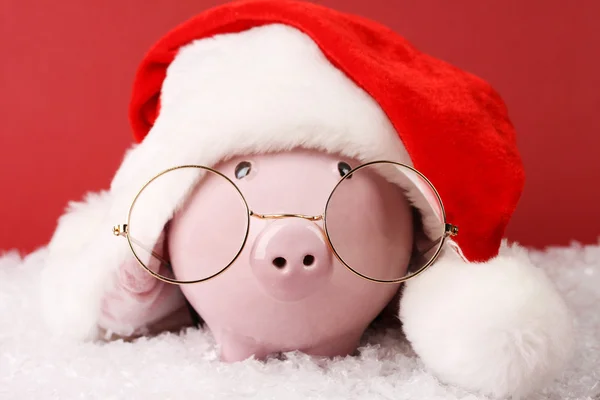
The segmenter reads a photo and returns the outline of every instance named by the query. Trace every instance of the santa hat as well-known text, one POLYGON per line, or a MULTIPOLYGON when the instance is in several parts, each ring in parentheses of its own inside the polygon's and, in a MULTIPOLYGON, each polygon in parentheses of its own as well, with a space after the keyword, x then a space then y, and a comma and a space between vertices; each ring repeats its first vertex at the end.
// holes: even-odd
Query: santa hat
MULTIPOLYGON (((115 269, 130 256, 130 249, 111 234, 112 225, 124 221, 133 198, 147 180, 169 167, 190 164, 210 166, 226 158, 242 154, 288 150, 297 147, 319 149, 364 161, 389 160, 410 164, 430 179, 442 198, 449 221, 461 228, 456 240, 448 244, 433 267, 406 283, 400 304, 400 316, 406 336, 427 367, 445 382, 496 395, 525 393, 552 377, 565 361, 569 351, 570 319, 567 309, 550 281, 522 255, 499 254, 503 234, 520 196, 525 178, 514 131, 504 104, 496 92, 482 79, 423 53, 393 31, 375 22, 306 2, 274 0, 255 0, 230 3, 201 13, 165 35, 147 53, 136 74, 129 114, 137 144, 128 152, 108 191, 87 196, 83 202, 72 204, 60 221, 51 243, 41 286, 45 319, 57 333, 88 339, 95 336, 101 297, 115 269)), ((145 212, 142 242, 154 242, 195 182, 183 179, 165 181, 164 197, 145 212)))

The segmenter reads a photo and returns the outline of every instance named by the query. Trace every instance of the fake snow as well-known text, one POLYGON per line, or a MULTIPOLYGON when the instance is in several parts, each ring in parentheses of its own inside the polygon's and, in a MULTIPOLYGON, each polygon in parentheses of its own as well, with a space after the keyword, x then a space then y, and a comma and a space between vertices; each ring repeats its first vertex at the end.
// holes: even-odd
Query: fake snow
MULTIPOLYGON (((0 399, 221 399, 420 399, 477 400, 486 398, 438 383, 411 352, 398 330, 367 334, 358 356, 317 362, 302 354, 288 354, 285 360, 274 359, 263 362, 252 360, 234 364, 225 364, 218 361, 218 351, 210 332, 192 328, 180 334, 166 334, 129 343, 121 341, 106 343, 72 343, 53 338, 41 323, 38 293, 39 273, 46 253, 43 249, 22 259, 16 252, 0 255, 0 399)), ((570 366, 556 382, 529 399, 535 400, 600 399, 600 246, 583 246, 576 243, 569 247, 530 252, 532 260, 547 271, 565 297, 576 318, 576 349, 570 366)))

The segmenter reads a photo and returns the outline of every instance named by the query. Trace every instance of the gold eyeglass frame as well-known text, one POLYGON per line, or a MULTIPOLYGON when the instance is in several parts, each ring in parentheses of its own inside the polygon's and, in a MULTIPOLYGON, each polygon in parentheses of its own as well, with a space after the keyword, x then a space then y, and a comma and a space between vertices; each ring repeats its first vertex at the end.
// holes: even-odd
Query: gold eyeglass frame
MULTIPOLYGON (((126 237, 130 248, 137 262, 149 273, 156 278, 167 283, 179 285, 184 285, 204 282, 214 278, 225 272, 238 258, 245 247, 249 234, 251 217, 262 219, 300 218, 315 222, 322 220, 324 228, 319 230, 324 234, 325 239, 336 258, 347 268, 356 275, 371 282, 390 284, 396 284, 404 282, 419 275, 435 262, 440 253, 447 238, 458 234, 458 227, 447 222, 445 209, 440 195, 437 190, 427 177, 413 167, 401 163, 390 161, 371 161, 360 165, 352 169, 341 178, 332 190, 327 200, 323 214, 319 215, 287 214, 258 214, 251 210, 243 194, 236 184, 228 177, 222 173, 212 168, 199 165, 181 165, 164 170, 145 183, 135 196, 129 208, 126 224, 117 225, 113 226, 113 235, 126 237), (437 245, 435 253, 427 263, 412 274, 393 280, 382 280, 369 277, 350 267, 338 253, 330 239, 327 223, 327 210, 332 197, 338 187, 345 179, 349 179, 356 172, 371 165, 381 163, 391 164, 409 169, 423 179, 431 189, 439 203, 441 210, 444 233, 426 252, 428 252, 437 245), (214 173, 228 181, 235 189, 241 198, 246 210, 246 228, 240 248, 231 261, 223 268, 209 277, 191 281, 182 281, 165 277, 153 271, 142 262, 133 247, 134 243, 143 248, 145 247, 129 235, 129 229, 132 211, 140 195, 155 180, 169 172, 185 168, 195 168, 214 173)), ((171 265, 152 250, 144 249, 166 264, 171 265)))

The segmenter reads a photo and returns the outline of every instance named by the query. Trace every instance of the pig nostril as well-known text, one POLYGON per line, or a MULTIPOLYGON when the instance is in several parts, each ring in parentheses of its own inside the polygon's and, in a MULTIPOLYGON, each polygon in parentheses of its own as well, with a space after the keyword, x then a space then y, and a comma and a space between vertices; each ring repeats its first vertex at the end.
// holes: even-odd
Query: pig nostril
POLYGON ((285 267, 286 263, 286 259, 282 257, 275 257, 277 258, 273 259, 273 265, 278 268, 282 268, 285 267))
POLYGON ((303 260, 303 264, 306 266, 311 266, 314 262, 315 258, 314 256, 309 254, 310 255, 306 255, 303 260))

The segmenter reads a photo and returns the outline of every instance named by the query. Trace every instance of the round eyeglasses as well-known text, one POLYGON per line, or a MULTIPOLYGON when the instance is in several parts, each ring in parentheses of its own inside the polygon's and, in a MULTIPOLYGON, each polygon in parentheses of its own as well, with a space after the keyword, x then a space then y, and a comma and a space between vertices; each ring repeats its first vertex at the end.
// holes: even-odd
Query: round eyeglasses
POLYGON ((458 228, 446 222, 446 215, 440 195, 431 182, 421 173, 408 165, 389 161, 372 161, 346 171, 330 193, 322 213, 315 215, 287 213, 268 214, 253 212, 239 187, 223 173, 208 167, 197 165, 178 166, 161 172, 146 183, 136 195, 129 209, 126 224, 113 226, 113 234, 126 237, 135 259, 148 273, 165 282, 179 285, 205 282, 225 272, 239 257, 247 243, 252 219, 273 220, 288 218, 298 218, 310 221, 318 226, 335 257, 349 270, 360 277, 377 283, 401 283, 419 274, 432 265, 440 253, 447 238, 458 234, 458 228), (170 182, 176 182, 182 179, 197 180, 200 175, 202 184, 192 189, 193 197, 199 201, 183 202, 175 213, 185 210, 185 215, 194 217, 182 219, 186 229, 180 230, 176 239, 198 259, 197 269, 174 272, 170 261, 159 251, 155 251, 156 243, 140 240, 144 235, 135 230, 144 228, 144 222, 152 215, 147 211, 159 205, 170 182), (210 254, 209 261, 203 260, 205 254, 210 254), (403 210, 414 210, 410 214, 403 210))

